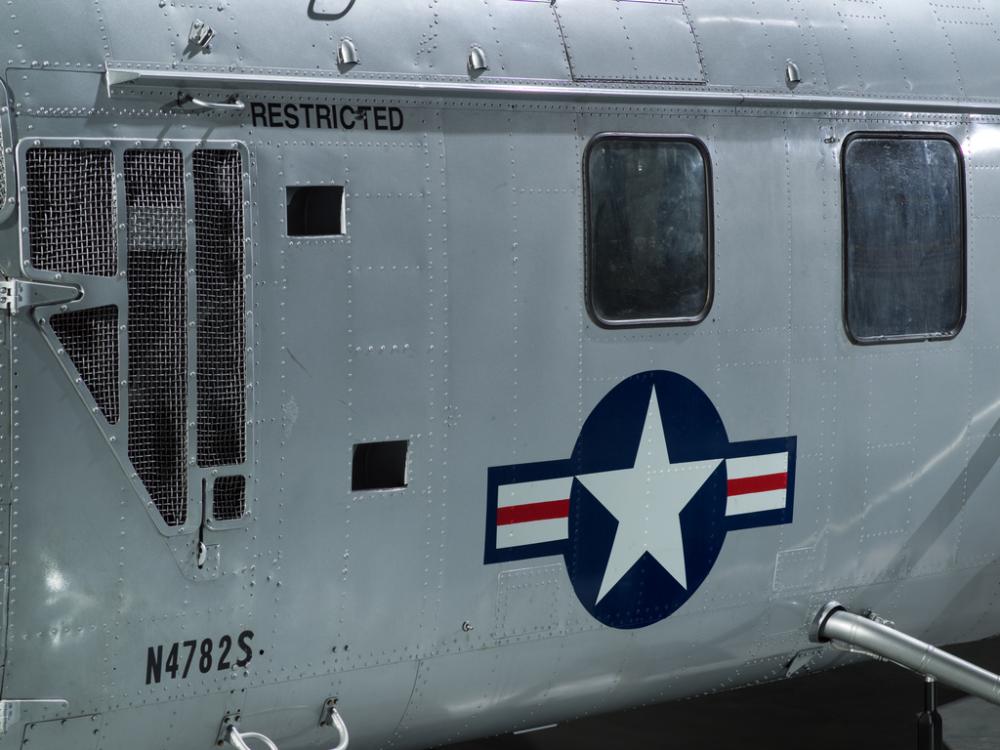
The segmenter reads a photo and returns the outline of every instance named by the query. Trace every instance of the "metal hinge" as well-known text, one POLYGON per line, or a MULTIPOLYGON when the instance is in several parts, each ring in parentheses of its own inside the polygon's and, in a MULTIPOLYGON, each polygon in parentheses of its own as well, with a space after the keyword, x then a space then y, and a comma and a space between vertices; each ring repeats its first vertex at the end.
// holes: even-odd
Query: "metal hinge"
POLYGON ((10 314, 15 314, 21 310, 43 305, 49 305, 75 301, 83 295, 80 288, 73 285, 55 284, 15 279, 0 280, 0 308, 4 309, 10 314))

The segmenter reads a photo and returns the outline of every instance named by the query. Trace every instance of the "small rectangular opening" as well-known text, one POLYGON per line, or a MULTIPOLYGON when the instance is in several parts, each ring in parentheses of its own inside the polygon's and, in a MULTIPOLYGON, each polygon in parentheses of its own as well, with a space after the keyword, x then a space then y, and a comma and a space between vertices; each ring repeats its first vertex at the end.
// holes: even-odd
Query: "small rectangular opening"
POLYGON ((406 464, 408 448, 408 440, 355 444, 353 454, 352 491, 396 489, 406 487, 406 464))
POLYGON ((286 186, 287 231, 288 237, 317 237, 337 236, 345 234, 345 190, 343 186, 334 185, 330 186, 286 186))

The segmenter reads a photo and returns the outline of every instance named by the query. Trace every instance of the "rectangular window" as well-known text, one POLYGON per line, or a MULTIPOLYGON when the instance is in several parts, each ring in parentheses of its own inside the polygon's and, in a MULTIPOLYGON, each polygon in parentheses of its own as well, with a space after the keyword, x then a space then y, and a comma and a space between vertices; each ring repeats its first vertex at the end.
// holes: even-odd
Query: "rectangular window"
POLYGON ((345 191, 343 186, 291 186, 286 188, 287 230, 288 237, 337 236, 345 234, 345 191))
POLYGON ((854 134, 845 143, 843 156, 845 259, 845 312, 847 333, 858 344, 955 337, 963 323, 965 307, 965 206, 962 156, 956 143, 944 135, 868 134, 854 134))
POLYGON ((587 277, 587 304, 592 317, 600 325, 608 327, 697 323, 705 318, 711 303, 712 289, 710 167, 707 154, 701 143, 688 138, 613 135, 597 137, 588 149, 586 160, 588 226, 587 277))

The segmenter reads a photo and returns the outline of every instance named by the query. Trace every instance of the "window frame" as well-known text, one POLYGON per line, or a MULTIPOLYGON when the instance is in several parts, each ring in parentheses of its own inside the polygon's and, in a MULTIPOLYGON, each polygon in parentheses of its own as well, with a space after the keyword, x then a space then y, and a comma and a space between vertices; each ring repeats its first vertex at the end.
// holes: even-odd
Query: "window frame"
POLYGON ((842 258, 842 324, 846 335, 852 344, 860 346, 873 346, 917 342, 948 341, 956 338, 965 326, 968 301, 968 204, 965 156, 959 141, 949 133, 937 131, 853 131, 845 137, 840 153, 842 258), (940 140, 948 142, 954 150, 957 158, 961 222, 961 299, 959 316, 953 329, 943 332, 928 332, 916 334, 903 334, 868 337, 857 337, 851 329, 848 317, 849 293, 848 218, 847 150, 853 141, 865 138, 887 140, 940 140))
POLYGON ((583 181, 585 266, 584 271, 584 293, 587 312, 592 322, 601 328, 609 330, 637 328, 692 326, 699 324, 707 318, 715 302, 715 260, 714 179, 713 166, 708 148, 704 141, 692 134, 676 134, 621 132, 603 132, 592 137, 585 149, 582 162, 583 181), (596 253, 591 230, 592 206, 590 176, 590 160, 593 149, 606 141, 644 141, 686 143, 695 146, 701 155, 705 170, 707 277, 707 291, 704 305, 697 315, 691 316, 627 319, 623 320, 603 318, 596 310, 593 301, 592 270, 595 264, 596 253))

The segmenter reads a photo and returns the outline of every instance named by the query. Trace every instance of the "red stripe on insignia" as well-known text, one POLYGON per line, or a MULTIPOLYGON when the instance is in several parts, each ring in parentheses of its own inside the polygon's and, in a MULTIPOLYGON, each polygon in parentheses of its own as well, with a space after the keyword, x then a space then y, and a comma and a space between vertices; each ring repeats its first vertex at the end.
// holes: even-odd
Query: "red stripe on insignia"
POLYGON ((564 500, 550 501, 503 507, 497 508, 497 525, 501 526, 534 521, 547 520, 569 517, 569 498, 564 500))
POLYGON ((768 491, 787 489, 787 472, 734 479, 727 481, 727 492, 729 497, 768 491))

